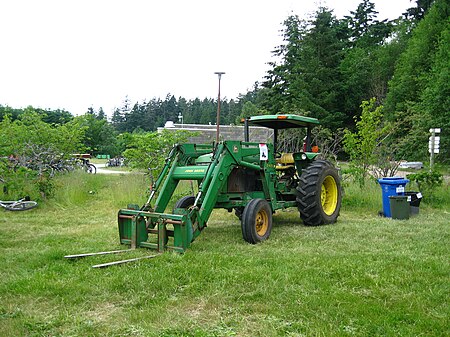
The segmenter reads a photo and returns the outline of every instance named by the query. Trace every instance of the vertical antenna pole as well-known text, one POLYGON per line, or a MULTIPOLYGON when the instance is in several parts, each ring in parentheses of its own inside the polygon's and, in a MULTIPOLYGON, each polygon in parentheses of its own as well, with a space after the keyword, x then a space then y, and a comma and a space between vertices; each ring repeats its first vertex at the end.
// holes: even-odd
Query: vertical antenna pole
POLYGON ((216 146, 219 142, 219 138, 220 130, 219 132, 220 124, 220 111, 221 105, 220 90, 221 76, 226 73, 224 72, 216 72, 214 73, 218 75, 219 84, 218 95, 218 104, 216 120, 216 146))

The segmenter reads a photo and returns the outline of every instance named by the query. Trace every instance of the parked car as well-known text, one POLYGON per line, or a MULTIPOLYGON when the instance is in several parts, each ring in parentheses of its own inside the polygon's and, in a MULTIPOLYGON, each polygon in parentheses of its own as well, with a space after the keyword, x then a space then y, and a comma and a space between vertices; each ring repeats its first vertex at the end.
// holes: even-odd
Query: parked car
POLYGON ((400 162, 399 168, 406 169, 422 169, 424 167, 422 162, 402 162, 401 164, 400 162))

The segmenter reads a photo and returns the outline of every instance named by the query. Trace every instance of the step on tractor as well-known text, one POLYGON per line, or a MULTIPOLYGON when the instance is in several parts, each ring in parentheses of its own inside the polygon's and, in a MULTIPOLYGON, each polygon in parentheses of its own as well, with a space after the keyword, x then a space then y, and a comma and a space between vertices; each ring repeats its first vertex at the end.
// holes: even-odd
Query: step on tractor
POLYGON ((272 216, 276 211, 294 207, 298 208, 299 216, 306 226, 316 226, 336 222, 341 206, 342 192, 338 170, 329 161, 317 159, 318 153, 313 151, 311 140, 312 128, 319 124, 318 119, 297 115, 286 114, 253 116, 244 120, 244 141, 237 140, 208 144, 178 144, 172 148, 158 177, 152 185, 149 198, 143 206, 131 205, 118 211, 118 222, 120 243, 130 245, 132 250, 140 247, 154 249, 160 252, 170 250, 183 253, 207 226, 207 222, 215 208, 222 208, 235 213, 241 222, 242 236, 245 241, 251 244, 256 244, 269 238, 272 227, 272 216), (291 153, 278 152, 277 141, 280 129, 302 128, 307 130, 302 151, 291 153), (183 180, 198 182, 198 192, 194 195, 186 195, 176 201, 172 212, 166 211, 178 184, 183 180), (267 127, 273 130, 273 141, 265 143, 249 142, 249 126, 267 127))

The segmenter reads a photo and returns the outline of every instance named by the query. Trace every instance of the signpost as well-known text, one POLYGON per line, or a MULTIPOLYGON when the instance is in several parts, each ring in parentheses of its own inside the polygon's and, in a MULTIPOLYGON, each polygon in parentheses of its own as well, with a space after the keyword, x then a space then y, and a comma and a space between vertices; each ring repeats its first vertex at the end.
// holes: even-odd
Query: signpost
POLYGON ((430 169, 431 171, 434 164, 434 155, 439 153, 439 149, 440 137, 435 135, 440 133, 442 129, 438 128, 431 128, 429 130, 431 134, 429 138, 429 146, 428 150, 430 154, 430 169))

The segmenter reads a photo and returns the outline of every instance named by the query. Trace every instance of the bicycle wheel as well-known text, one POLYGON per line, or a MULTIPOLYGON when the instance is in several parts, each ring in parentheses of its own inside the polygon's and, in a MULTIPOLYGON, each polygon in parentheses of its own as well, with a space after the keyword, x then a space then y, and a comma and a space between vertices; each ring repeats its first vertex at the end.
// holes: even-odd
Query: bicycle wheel
POLYGON ((86 172, 92 174, 96 174, 96 166, 92 164, 87 164, 86 168, 86 172))
POLYGON ((5 207, 6 210, 13 211, 20 211, 29 210, 38 206, 37 202, 33 201, 20 201, 15 203, 14 203, 5 207))

